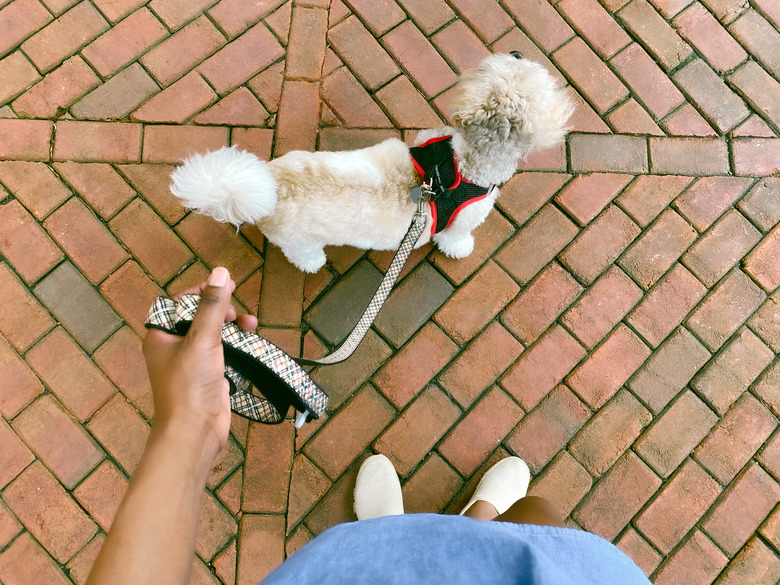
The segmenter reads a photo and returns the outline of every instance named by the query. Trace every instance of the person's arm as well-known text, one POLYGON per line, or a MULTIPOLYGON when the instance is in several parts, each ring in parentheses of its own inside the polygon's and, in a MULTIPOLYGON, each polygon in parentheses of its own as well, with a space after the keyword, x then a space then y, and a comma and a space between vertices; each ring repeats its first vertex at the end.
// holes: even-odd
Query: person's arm
MULTIPOLYGON (((216 456, 226 443, 230 424, 228 383, 224 376, 224 361, 220 335, 223 321, 236 319, 236 312, 230 305, 230 297, 235 286, 225 269, 217 268, 212 273, 207 284, 200 287, 201 300, 191 328, 185 337, 177 337, 158 330, 149 330, 144 341, 144 351, 154 398, 154 420, 146 448, 87 581, 87 585, 183 584, 188 582, 193 561, 200 502, 208 474, 216 456)), ((253 317, 243 315, 237 320, 244 329, 253 329, 257 322, 253 317)))

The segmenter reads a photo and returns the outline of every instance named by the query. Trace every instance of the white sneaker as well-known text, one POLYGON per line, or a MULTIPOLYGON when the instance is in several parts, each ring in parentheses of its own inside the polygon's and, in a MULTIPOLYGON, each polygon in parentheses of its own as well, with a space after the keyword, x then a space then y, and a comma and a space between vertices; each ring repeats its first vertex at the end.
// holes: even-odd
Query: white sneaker
POLYGON ((402 491, 399 479, 393 465, 385 455, 377 454, 366 459, 362 464, 358 472, 354 494, 354 510, 359 520, 363 520, 394 515, 403 515, 402 491))
POLYGON ((486 501, 496 509, 499 515, 503 514, 513 504, 526 495, 530 480, 530 470, 524 461, 518 457, 508 457, 495 464, 485 474, 479 483, 472 497, 460 513, 462 515, 477 501, 486 501))

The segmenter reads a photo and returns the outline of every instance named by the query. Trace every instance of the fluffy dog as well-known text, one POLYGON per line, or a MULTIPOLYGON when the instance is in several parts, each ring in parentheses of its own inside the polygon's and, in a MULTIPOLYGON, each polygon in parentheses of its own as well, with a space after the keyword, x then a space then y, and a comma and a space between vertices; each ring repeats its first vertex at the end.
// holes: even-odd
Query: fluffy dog
MULTIPOLYGON (((409 226, 417 206, 410 198, 410 191, 428 177, 429 169, 424 169, 409 155, 423 149, 410 149, 399 139, 390 139, 369 148, 340 152, 291 152, 268 163, 234 147, 191 157, 172 174, 171 190, 186 206, 224 223, 255 223, 271 243, 278 245, 289 261, 303 271, 316 272, 326 263, 324 245, 345 245, 378 250, 397 249, 409 226)), ((509 180, 516 171, 517 161, 533 150, 552 146, 564 139, 566 123, 574 109, 571 101, 543 66, 525 59, 517 52, 492 55, 458 80, 452 104, 454 126, 421 131, 415 145, 433 145, 449 136, 450 172, 442 171, 442 192, 446 192, 451 206, 446 217, 431 204, 425 205, 428 223, 416 246, 421 246, 432 239, 443 253, 457 259, 472 253, 474 242, 471 231, 485 219, 499 193, 497 186, 509 180), (467 201, 453 191, 457 184, 471 190, 467 201)))

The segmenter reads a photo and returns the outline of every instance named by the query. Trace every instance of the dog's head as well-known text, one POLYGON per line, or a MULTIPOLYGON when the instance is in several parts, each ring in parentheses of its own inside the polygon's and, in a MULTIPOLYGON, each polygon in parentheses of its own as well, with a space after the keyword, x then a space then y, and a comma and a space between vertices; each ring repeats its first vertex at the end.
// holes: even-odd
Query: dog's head
POLYGON ((511 150, 518 158, 533 150, 553 146, 562 140, 566 132, 566 124, 573 111, 573 104, 564 90, 558 87, 555 79, 542 65, 526 59, 516 50, 509 54, 497 54, 487 58, 476 68, 467 72, 459 79, 452 103, 454 124, 460 128, 466 141, 473 147, 485 151, 497 148, 511 150))

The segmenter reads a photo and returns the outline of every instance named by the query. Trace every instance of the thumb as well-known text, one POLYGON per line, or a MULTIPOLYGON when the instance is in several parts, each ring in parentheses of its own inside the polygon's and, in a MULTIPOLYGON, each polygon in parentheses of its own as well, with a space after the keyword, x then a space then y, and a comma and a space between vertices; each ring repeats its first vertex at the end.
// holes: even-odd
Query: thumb
POLYGON ((221 340, 221 332, 230 304, 232 290, 229 271, 222 267, 217 267, 212 272, 204 289, 201 294, 198 308, 187 336, 194 342, 203 342, 209 344, 219 344, 221 340))

